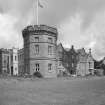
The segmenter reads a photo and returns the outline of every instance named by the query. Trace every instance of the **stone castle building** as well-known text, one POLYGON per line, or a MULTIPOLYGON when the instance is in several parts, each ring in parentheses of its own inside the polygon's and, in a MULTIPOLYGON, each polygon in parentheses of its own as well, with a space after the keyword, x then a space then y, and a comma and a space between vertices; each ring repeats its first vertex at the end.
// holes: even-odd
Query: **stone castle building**
POLYGON ((2 49, 4 48, 0 49, 0 74, 3 74, 10 73, 10 55, 8 50, 6 49, 2 49))
POLYGON ((10 67, 11 65, 10 71, 11 75, 18 75, 18 48, 14 48, 10 49, 10 64, 11 62, 10 67))
POLYGON ((68 70, 70 74, 76 74, 77 70, 76 72, 77 62, 78 62, 77 57, 78 57, 77 54, 76 49, 75 51, 73 44, 70 49, 68 50, 70 51, 66 51, 67 55, 66 59, 64 60, 67 60, 68 64, 68 70), (67 59, 68 56, 69 59, 67 59))
POLYGON ((86 53, 85 49, 83 48, 81 49, 80 49, 76 52, 78 52, 78 57, 77 70, 77 74, 80 75, 84 76, 88 74, 92 74, 93 76, 94 72, 94 60, 91 53, 91 49, 89 49, 89 53, 86 53))
POLYGON ((65 72, 70 74, 73 75, 79 75, 84 76, 90 74, 94 75, 94 60, 91 53, 91 50, 89 50, 89 54, 88 52, 87 54, 84 48, 77 50, 74 49, 74 46, 70 47, 72 48, 67 50, 63 48, 62 44, 59 44, 57 48, 59 49, 57 49, 58 53, 58 68, 57 66, 58 70, 58 73, 61 73, 65 71, 65 72))
POLYGON ((20 49, 18 51, 18 75, 23 75, 24 73, 24 48, 20 49))
POLYGON ((67 64, 66 59, 64 62, 64 56, 66 56, 66 53, 61 43, 57 45, 57 74, 59 75, 63 75, 63 72, 67 71, 65 70, 68 68, 63 65, 67 64))
POLYGON ((53 78, 58 76, 59 75, 63 75, 63 73, 67 73, 69 75, 79 75, 84 76, 90 74, 94 75, 94 60, 91 53, 91 48, 88 53, 86 52, 84 48, 77 50, 72 45, 70 49, 65 49, 62 45, 61 43, 57 45, 57 39, 58 33, 56 28, 51 27, 44 25, 30 25, 32 26, 27 26, 22 32, 23 37, 24 41, 24 48, 20 49, 15 48, 9 49, 0 49, 0 74, 4 74, 6 73, 10 75, 23 75, 25 74, 34 75, 35 72, 40 72, 44 78, 53 78))
POLYGON ((26 27, 23 31, 24 45, 24 67, 25 73, 29 73, 27 74, 33 75, 35 72, 40 71, 41 74, 45 77, 56 77, 57 75, 57 63, 56 54, 57 38, 57 34, 58 36, 57 29, 55 28, 44 25, 33 25, 35 26, 30 26, 26 27))
POLYGON ((18 49, 17 48, 7 49, 2 49, 4 48, 0 49, 0 74, 5 74, 14 75, 18 75, 18 49))

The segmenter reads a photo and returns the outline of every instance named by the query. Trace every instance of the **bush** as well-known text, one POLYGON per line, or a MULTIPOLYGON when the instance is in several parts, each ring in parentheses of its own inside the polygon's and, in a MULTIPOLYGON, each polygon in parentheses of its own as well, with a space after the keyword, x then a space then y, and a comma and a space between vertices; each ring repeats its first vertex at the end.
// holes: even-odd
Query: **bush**
POLYGON ((30 74, 26 73, 22 76, 25 78, 31 78, 32 76, 30 74))
POLYGON ((64 77, 68 76, 67 72, 63 71, 63 75, 64 77))
POLYGON ((37 71, 32 75, 39 78, 42 78, 43 77, 41 73, 37 71))

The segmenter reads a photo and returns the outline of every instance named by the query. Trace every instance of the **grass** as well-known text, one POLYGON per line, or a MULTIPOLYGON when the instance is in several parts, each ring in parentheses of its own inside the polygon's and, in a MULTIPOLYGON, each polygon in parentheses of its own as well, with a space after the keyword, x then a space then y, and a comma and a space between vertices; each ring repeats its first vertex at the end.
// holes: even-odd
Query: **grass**
POLYGON ((63 78, 59 79, 35 79, 31 80, 27 79, 26 80, 22 79, 1 79, 0 82, 0 105, 105 105, 105 77, 98 77, 89 79, 82 78, 78 79, 63 78))

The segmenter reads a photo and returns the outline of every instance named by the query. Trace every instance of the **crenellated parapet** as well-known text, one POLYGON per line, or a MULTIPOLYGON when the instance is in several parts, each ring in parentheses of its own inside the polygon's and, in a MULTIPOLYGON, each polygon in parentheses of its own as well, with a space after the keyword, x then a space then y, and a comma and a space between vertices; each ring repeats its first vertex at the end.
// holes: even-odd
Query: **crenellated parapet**
POLYGON ((35 34, 39 34, 39 35, 43 33, 44 34, 49 34, 53 36, 57 37, 58 33, 56 28, 50 27, 46 25, 32 25, 28 26, 22 31, 23 35, 24 38, 26 35, 29 35, 29 33, 33 34, 31 33, 35 34))

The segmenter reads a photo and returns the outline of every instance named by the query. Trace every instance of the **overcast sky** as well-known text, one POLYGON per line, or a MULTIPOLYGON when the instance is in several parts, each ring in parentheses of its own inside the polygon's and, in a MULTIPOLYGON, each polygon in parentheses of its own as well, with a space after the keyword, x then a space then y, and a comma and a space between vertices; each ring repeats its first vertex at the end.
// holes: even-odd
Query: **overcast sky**
MULTIPOLYGON (((52 26, 54 26, 58 28, 59 36, 58 42, 62 42, 64 47, 71 47, 71 45, 74 45, 76 49, 84 47, 86 49, 92 48, 92 52, 94 57, 97 59, 99 59, 105 56, 105 0, 40 0, 41 4, 45 7, 43 9, 39 7, 39 23, 42 24, 46 24, 52 26)), ((10 48, 14 46, 17 47, 22 48, 23 46, 23 40, 21 32, 24 27, 31 24, 36 24, 36 5, 35 0, 0 0, 0 48, 10 48)))

